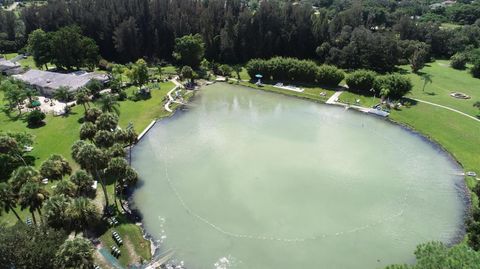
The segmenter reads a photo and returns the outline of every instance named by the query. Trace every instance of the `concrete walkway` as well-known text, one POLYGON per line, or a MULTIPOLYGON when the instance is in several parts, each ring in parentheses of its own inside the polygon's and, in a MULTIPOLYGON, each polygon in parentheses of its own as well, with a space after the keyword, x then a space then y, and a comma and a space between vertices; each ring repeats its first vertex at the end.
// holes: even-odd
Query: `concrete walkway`
POLYGON ((473 116, 467 114, 458 110, 445 106, 430 102, 418 99, 413 98, 409 98, 411 99, 418 102, 427 104, 431 105, 445 109, 458 113, 462 115, 470 118, 476 121, 480 122, 480 119, 477 118, 473 116))
POLYGON ((344 91, 338 91, 334 93, 326 102, 326 104, 335 104, 339 103, 337 101, 339 97, 343 92, 344 91))
POLYGON ((174 88, 167 93, 168 101, 165 105, 164 107, 166 111, 171 112, 173 112, 171 108, 170 107, 171 103, 175 103, 184 105, 184 103, 177 101, 170 95, 175 91, 180 88, 183 88, 183 85, 179 82, 177 81, 178 77, 174 77, 171 81, 176 85, 174 88))

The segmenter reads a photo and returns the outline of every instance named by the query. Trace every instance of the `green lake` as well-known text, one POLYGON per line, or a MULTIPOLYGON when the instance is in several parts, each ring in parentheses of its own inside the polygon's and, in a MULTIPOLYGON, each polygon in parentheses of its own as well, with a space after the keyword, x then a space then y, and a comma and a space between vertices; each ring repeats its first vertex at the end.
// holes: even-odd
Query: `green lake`
POLYGON ((185 111, 181 111, 171 118, 158 122, 133 150, 133 165, 140 174, 141 182, 133 197, 135 204, 144 216, 144 223, 148 232, 161 242, 162 250, 173 249, 177 260, 182 260, 189 269, 220 268, 265 269, 317 268, 368 269, 379 268, 392 263, 413 263, 416 245, 433 239, 449 243, 462 237, 466 202, 461 168, 441 149, 421 136, 383 119, 353 111, 257 90, 221 83, 202 88, 185 111))

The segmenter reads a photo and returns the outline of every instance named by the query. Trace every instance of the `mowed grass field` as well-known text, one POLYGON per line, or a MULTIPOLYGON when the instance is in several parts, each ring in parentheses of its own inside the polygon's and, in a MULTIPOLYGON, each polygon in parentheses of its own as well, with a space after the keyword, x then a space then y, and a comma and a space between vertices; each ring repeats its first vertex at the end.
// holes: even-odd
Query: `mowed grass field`
POLYGON ((414 86, 412 92, 406 97, 411 97, 447 106, 458 110, 473 116, 476 116, 480 114, 478 109, 473 107, 474 101, 480 101, 480 80, 471 76, 468 70, 458 70, 454 69, 449 66, 449 61, 445 60, 438 60, 424 67, 419 74, 414 74, 410 71, 410 67, 406 66, 401 67, 402 71, 407 73, 407 75, 411 80, 414 86), (469 95, 471 99, 458 99, 450 96, 451 92, 460 92, 469 95), (431 76, 432 83, 427 83, 423 91, 423 85, 422 74, 427 74, 431 76))

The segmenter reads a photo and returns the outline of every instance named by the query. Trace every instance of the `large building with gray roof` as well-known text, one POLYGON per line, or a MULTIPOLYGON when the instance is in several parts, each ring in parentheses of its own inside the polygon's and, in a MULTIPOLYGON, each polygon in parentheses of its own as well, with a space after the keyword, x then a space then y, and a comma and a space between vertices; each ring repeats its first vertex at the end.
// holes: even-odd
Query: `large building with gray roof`
POLYGON ((48 96, 52 96, 55 91, 62 87, 66 87, 72 92, 76 92, 79 88, 84 87, 92 80, 98 80, 104 83, 108 80, 108 76, 102 74, 90 73, 82 71, 70 73, 59 73, 47 71, 37 70, 32 69, 22 74, 13 75, 14 77, 37 89, 42 95, 48 96))

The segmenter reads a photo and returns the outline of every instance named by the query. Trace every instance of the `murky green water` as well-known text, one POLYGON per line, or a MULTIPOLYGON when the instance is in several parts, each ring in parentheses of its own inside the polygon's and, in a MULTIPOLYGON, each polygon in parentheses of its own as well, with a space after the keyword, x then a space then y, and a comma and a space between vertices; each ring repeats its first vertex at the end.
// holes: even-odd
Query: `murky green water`
POLYGON ((463 179, 455 174, 462 172, 443 152, 417 135, 381 119, 363 114, 274 94, 223 84, 218 84, 202 89, 189 110, 157 124, 134 150, 134 167, 140 172, 142 183, 134 197, 136 204, 145 216, 145 224, 149 232, 162 241, 165 249, 175 249, 177 258, 185 261, 187 268, 231 268, 289 269, 294 268, 378 268, 391 263, 412 262, 415 245, 430 240, 450 241, 461 232, 464 204, 461 193, 463 179))

